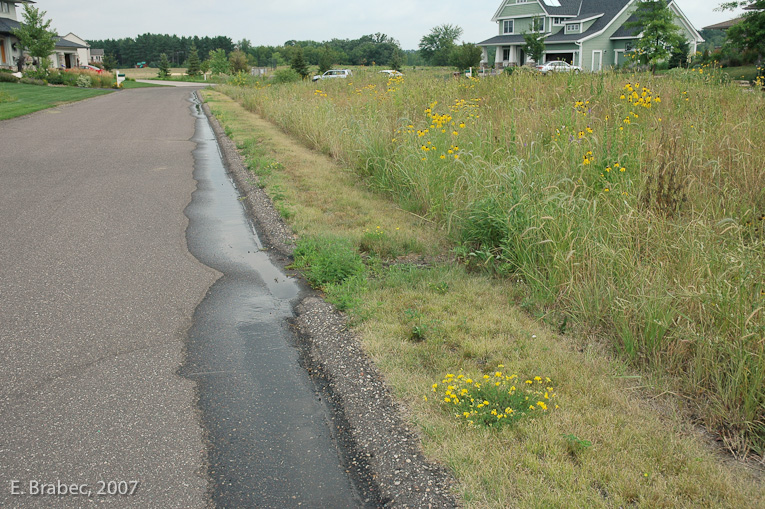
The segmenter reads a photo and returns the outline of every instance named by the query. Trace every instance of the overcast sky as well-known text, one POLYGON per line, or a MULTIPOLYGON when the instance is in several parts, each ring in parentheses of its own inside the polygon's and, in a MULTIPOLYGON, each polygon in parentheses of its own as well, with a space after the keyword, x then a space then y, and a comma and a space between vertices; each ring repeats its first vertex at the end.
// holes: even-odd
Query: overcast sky
MULTIPOLYGON (((477 43, 496 35, 497 27, 490 21, 502 0, 387 0, 383 1, 323 0, 80 0, 36 0, 36 7, 47 12, 46 19, 52 20, 52 26, 61 36, 71 32, 85 39, 94 40, 133 37, 145 33, 174 34, 180 36, 228 36, 235 42, 245 38, 255 45, 280 45, 289 40, 306 40, 355 39, 367 34, 381 32, 399 41, 403 49, 416 49, 421 38, 435 26, 446 23, 462 27, 464 31, 462 41, 477 43)), ((678 4, 697 29, 735 17, 733 13, 715 11, 721 0, 677 0, 678 4)))

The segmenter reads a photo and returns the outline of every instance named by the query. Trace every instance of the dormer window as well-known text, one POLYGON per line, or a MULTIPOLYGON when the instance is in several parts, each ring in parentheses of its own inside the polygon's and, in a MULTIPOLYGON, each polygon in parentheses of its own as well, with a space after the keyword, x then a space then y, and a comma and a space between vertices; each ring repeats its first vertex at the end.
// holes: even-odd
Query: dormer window
POLYGON ((581 29, 581 24, 579 23, 570 23, 565 25, 565 32, 568 33, 579 33, 581 29))
POLYGON ((6 13, 10 13, 10 3, 6 2, 0 2, 0 12, 6 13))
POLYGON ((503 34, 512 34, 514 29, 514 20, 503 20, 503 34))
POLYGON ((555 26, 563 26, 565 23, 565 18, 559 17, 554 17, 552 20, 552 25, 555 26))
POLYGON ((537 17, 533 19, 532 24, 532 31, 537 32, 543 32, 545 27, 545 19, 541 17, 537 17))

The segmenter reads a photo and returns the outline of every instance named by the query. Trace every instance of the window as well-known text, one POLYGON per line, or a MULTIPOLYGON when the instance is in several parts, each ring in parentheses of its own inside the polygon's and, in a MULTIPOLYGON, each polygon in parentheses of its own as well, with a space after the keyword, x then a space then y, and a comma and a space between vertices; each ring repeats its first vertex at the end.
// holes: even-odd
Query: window
POLYGON ((555 26, 563 26, 564 24, 564 18, 558 17, 554 17, 552 21, 552 25, 555 26))
POLYGON ((7 2, 0 2, 0 11, 5 13, 9 13, 10 11, 10 4, 7 2))
POLYGON ((545 25, 545 19, 542 17, 537 17, 532 20, 532 31, 540 32, 544 31, 545 25))
POLYGON ((503 48, 503 61, 508 62, 510 61, 510 55, 511 49, 509 48, 503 48))
POLYGON ((509 34, 513 33, 514 25, 514 20, 504 20, 503 23, 503 34, 509 34))
POLYGON ((629 41, 625 43, 625 51, 628 52, 632 51, 633 49, 633 43, 629 41))
POLYGON ((579 33, 580 31, 580 26, 582 26, 578 23, 571 23, 566 25, 565 30, 568 33, 579 33))

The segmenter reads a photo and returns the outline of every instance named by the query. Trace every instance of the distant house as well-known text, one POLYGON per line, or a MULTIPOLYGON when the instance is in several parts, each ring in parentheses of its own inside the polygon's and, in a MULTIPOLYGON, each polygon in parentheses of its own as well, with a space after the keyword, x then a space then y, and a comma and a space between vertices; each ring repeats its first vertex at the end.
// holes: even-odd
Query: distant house
POLYGON ((91 55, 90 50, 90 46, 87 42, 71 32, 69 34, 58 38, 53 52, 49 58, 51 62, 51 67, 58 68, 75 68, 90 63, 91 55))
MULTIPOLYGON (((625 28, 626 23, 636 21, 637 0, 503 0, 491 21, 498 23, 499 34, 478 44, 483 50, 482 64, 487 66, 493 53, 496 67, 518 66, 531 61, 522 49, 525 44, 523 32, 535 32, 543 35, 545 46, 542 62, 562 60, 581 67, 586 70, 597 71, 610 66, 618 66, 627 60, 626 54, 630 52, 641 35, 639 30, 625 28)), ((703 39, 674 1, 669 0, 668 4, 675 16, 675 22, 690 45, 690 53, 694 55, 697 46, 703 39)))
POLYGON ((105 54, 103 49, 90 48, 90 64, 102 64, 105 54))
POLYGON ((18 46, 18 39, 13 35, 12 31, 20 26, 17 15, 17 5, 27 3, 34 3, 29 0, 18 0, 12 1, 4 0, 0 0, 0 67, 5 68, 17 68, 17 63, 19 59, 23 58, 22 52, 18 46))

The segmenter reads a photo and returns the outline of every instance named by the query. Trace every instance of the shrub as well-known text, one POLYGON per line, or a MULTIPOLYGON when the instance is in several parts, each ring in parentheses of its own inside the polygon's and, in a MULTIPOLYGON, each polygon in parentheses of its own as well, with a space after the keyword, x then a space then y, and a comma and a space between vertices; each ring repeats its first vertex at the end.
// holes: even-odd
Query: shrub
POLYGON ((90 88, 92 85, 92 80, 90 76, 82 74, 77 77, 76 83, 78 87, 83 88, 90 88))
POLYGON ((46 86, 47 82, 44 80, 26 77, 19 79, 19 83, 26 84, 42 86, 46 86))
POLYGON ((0 82, 4 82, 17 83, 19 82, 19 78, 9 73, 4 72, 0 72, 0 82))
POLYGON ((291 68, 287 69, 280 69, 274 72, 274 81, 278 83, 292 83, 301 81, 301 76, 294 69, 291 68))

